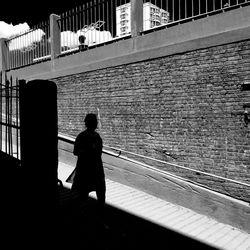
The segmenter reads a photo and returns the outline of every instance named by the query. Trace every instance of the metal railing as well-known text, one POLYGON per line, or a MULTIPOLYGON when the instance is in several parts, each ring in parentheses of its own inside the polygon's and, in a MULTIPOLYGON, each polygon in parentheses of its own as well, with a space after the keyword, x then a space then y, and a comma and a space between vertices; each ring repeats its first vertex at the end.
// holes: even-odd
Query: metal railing
POLYGON ((74 51, 89 48, 112 41, 113 40, 119 38, 119 32, 117 23, 118 21, 118 6, 123 5, 129 2, 129 0, 94 0, 86 3, 71 10, 61 14, 58 21, 60 25, 61 37, 61 53, 63 54, 74 51))
MULTIPOLYGON (((10 80, 6 80, 6 82, 0 82, 0 150, 20 160, 21 156, 20 155, 20 115, 19 92, 19 83, 18 79, 13 80, 11 76, 10 80)), ((2 79, 2 75, 0 72, 0 79, 2 79)))
MULTIPOLYGON (((101 45, 114 42, 118 39, 130 38, 132 26, 131 10, 132 6, 130 0, 89 0, 84 4, 66 12, 61 14, 57 21, 59 27, 58 34, 53 34, 60 40, 56 46, 60 48, 60 51, 56 49, 56 56, 52 57, 51 53, 55 52, 55 45, 50 45, 53 35, 49 32, 55 32, 49 21, 43 22, 29 30, 17 36, 7 39, 7 69, 12 69, 28 65, 49 59, 52 59, 71 52, 78 52, 101 45)), ((140 8, 136 7, 136 11, 143 11, 143 26, 141 33, 156 31, 159 28, 165 28, 171 25, 177 24, 208 16, 232 9, 242 7, 250 4, 250 0, 140 0, 142 4, 140 8)), ((135 20, 137 23, 142 21, 135 20)))
POLYGON ((51 51, 50 44, 50 30, 49 21, 45 21, 37 25, 23 33, 22 33, 7 40, 8 54, 8 63, 9 61, 8 69, 11 69, 20 67, 35 63, 39 61, 47 59, 50 55, 51 51))
POLYGON ((217 13, 218 12, 225 11, 236 7, 240 7, 248 3, 249 5, 250 0, 144 0, 143 9, 143 31, 154 31, 156 28, 166 26, 171 24, 178 23, 191 20, 197 18, 217 13))
MULTIPOLYGON (((146 159, 173 167, 179 169, 191 172, 195 174, 208 176, 209 177, 216 178, 222 181, 226 181, 243 186, 250 188, 250 184, 243 181, 240 181, 210 173, 209 172, 205 172, 200 170, 187 167, 172 163, 173 162, 168 162, 150 157, 132 152, 124 150, 119 148, 113 147, 107 145, 103 145, 104 149, 103 148, 103 153, 107 154, 133 162, 142 166, 142 167, 149 168, 149 169, 163 173, 166 173, 171 175, 171 173, 165 170, 161 170, 155 167, 150 166, 142 162, 143 161, 134 160, 131 156, 135 156, 140 159, 146 159), (130 157, 127 157, 128 154, 130 157)), ((73 145, 75 140, 73 137, 62 134, 58 134, 58 139, 66 142, 73 145)), ((192 182, 198 185, 202 185, 199 182, 193 181, 192 182)), ((192 180, 185 178, 181 178, 186 181, 190 181, 192 180)), ((178 173, 176 171, 175 176, 179 177, 178 176, 178 173)), ((206 188, 208 188, 207 185, 206 188)))
MULTIPOLYGON (((219 175, 200 170, 187 167, 177 164, 170 162, 165 161, 150 157, 125 150, 114 147, 111 147, 107 145, 103 145, 103 154, 109 155, 114 157, 119 158, 132 163, 159 174, 167 176, 171 176, 180 180, 194 184, 204 188, 224 194, 248 202, 248 200, 242 199, 238 196, 239 193, 233 191, 230 193, 224 190, 228 189, 235 190, 236 186, 238 192, 246 193, 249 191, 250 185, 248 182, 221 176, 219 175)), ((59 133, 58 136, 58 140, 74 145, 75 138, 74 137, 59 133)))

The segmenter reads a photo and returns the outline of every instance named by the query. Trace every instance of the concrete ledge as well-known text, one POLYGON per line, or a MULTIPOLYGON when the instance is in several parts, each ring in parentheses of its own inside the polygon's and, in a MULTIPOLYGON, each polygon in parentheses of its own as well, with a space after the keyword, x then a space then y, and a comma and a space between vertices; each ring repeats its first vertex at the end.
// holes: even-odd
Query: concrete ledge
MULTIPOLYGON (((63 162, 64 163, 72 166, 73 167, 77 166, 76 165, 77 158, 73 155, 73 146, 72 142, 71 144, 61 140, 58 141, 58 146, 59 150, 58 151, 59 161, 63 162)), ((73 172, 73 169, 72 170, 73 172)))
MULTIPOLYGON (((250 206, 245 202, 240 201, 225 195, 210 190, 188 182, 176 176, 167 173, 154 170, 154 168, 140 165, 128 160, 118 158, 110 154, 104 152, 103 159, 106 177, 111 180, 130 186, 148 193, 162 199, 173 203, 193 210, 204 215, 214 218, 220 222, 228 224, 250 233, 250 206)), ((66 145, 66 142, 59 142, 59 161, 72 166, 72 171, 75 166, 76 160, 72 153, 72 146, 66 145)))
POLYGON ((245 231, 250 232, 250 208, 249 204, 199 186, 188 182, 167 173, 161 173, 152 169, 143 167, 139 165, 121 159, 106 155, 103 156, 104 164, 107 177, 118 182, 134 187, 165 200, 185 207, 207 216, 214 218, 220 222, 232 225, 245 231))

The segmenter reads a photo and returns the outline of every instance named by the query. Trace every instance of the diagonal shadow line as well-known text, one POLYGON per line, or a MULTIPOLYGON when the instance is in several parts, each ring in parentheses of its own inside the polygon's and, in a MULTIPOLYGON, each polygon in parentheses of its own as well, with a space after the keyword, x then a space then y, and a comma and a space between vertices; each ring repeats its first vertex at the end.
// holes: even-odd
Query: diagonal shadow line
MULTIPOLYGON (((58 186, 58 206, 53 211, 53 206, 48 206, 50 203, 55 205, 56 201, 44 197, 41 189, 38 195, 32 193, 33 187, 29 187, 28 194, 24 193, 28 190, 22 187, 24 186, 22 175, 18 166, 18 162, 9 159, 5 161, 6 166, 2 170, 2 184, 3 184, 1 200, 2 211, 1 216, 1 225, 4 230, 2 244, 6 243, 10 247, 25 247, 25 249, 37 249, 37 247, 48 247, 52 249, 125 249, 181 249, 184 247, 190 249, 207 249, 212 250, 214 248, 196 240, 151 222, 143 218, 134 215, 106 203, 105 212, 105 222, 109 228, 105 228, 98 218, 97 209, 97 203, 96 199, 90 197, 86 202, 79 200, 77 196, 64 186, 58 186), (37 202, 34 206, 33 198, 37 202), (44 208, 50 209, 44 212, 44 208), (38 203, 41 199, 42 203, 38 203)), ((48 191, 44 185, 45 194, 48 191)), ((3 162, 3 156, 0 160, 3 162)))
POLYGON ((108 226, 108 230, 99 231, 96 210, 97 201, 93 198, 90 197, 88 201, 84 203, 78 204, 78 208, 73 206, 75 198, 66 187, 61 188, 61 205, 63 210, 66 227, 78 229, 75 235, 73 232, 74 242, 77 246, 86 247, 86 246, 93 247, 93 242, 103 249, 147 249, 151 248, 158 249, 181 249, 184 247, 190 249, 207 249, 211 250, 216 249, 196 240, 156 224, 143 218, 137 216, 120 209, 109 204, 106 204, 105 211, 105 222, 108 226))

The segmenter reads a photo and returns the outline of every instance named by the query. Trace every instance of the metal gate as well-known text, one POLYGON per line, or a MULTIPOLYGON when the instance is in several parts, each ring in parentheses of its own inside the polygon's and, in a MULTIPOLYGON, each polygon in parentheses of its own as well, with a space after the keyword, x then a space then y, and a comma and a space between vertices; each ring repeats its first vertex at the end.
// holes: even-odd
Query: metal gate
POLYGON ((5 153, 19 160, 23 166, 28 166, 29 159, 34 158, 39 158, 39 153, 42 152, 50 156, 56 161, 57 155, 57 91, 56 84, 53 82, 45 80, 35 80, 27 82, 25 80, 13 79, 11 76, 8 80, 6 75, 3 76, 0 71, 0 151, 5 153))
POLYGON ((23 80, 14 79, 5 75, 0 72, 0 159, 0 164, 2 191, 1 201, 5 209, 3 214, 8 218, 5 228, 11 228, 11 235, 15 238, 20 237, 20 233, 23 229, 18 226, 26 224, 24 238, 29 234, 29 240, 32 239, 36 242, 42 242, 45 238, 49 243, 53 238, 58 224, 57 215, 59 203, 58 199, 57 172, 58 159, 57 146, 57 88, 54 82, 43 80, 35 80, 27 82, 23 80), (19 233, 13 235, 13 230, 19 233))
MULTIPOLYGON (((20 104, 19 99, 20 87, 18 78, 12 80, 11 76, 9 80, 2 80, 3 78, 1 71, 0 73, 0 150, 5 153, 18 159, 21 160, 20 147, 20 104)), ((4 79, 7 78, 5 74, 4 79)))

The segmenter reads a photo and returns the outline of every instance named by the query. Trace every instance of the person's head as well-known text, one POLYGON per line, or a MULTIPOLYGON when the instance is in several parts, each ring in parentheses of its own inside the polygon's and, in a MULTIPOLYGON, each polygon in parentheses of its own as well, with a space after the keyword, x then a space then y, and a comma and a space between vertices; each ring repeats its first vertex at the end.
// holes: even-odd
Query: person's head
POLYGON ((88 113, 90 114, 87 114, 84 120, 85 124, 85 125, 87 128, 87 129, 91 130, 95 130, 97 127, 98 122, 97 119, 96 115, 92 113, 88 113))

